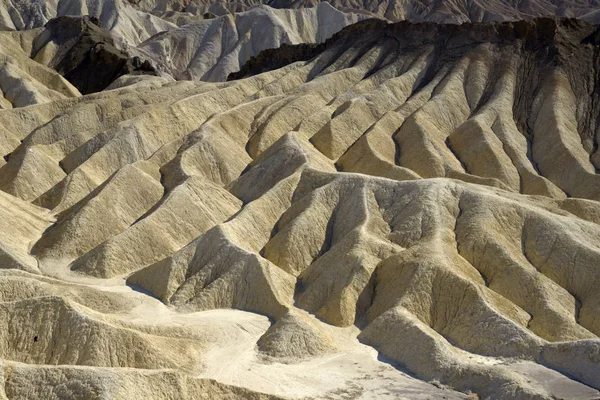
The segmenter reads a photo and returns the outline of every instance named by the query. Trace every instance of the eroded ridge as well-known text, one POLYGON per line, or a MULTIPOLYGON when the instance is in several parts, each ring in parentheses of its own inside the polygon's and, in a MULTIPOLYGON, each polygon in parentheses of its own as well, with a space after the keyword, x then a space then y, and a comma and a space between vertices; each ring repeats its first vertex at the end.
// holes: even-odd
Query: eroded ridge
POLYGON ((210 15, 222 15, 228 13, 239 12, 261 3, 276 8, 283 9, 313 7, 318 4, 327 3, 341 10, 347 10, 393 21, 400 21, 450 23, 459 24, 467 22, 491 22, 528 19, 539 17, 577 17, 593 23, 599 20, 597 4, 594 0, 563 1, 559 0, 533 0, 524 2, 516 0, 496 1, 498 0, 484 1, 454 0, 436 1, 404 0, 300 0, 128 0, 140 10, 153 11, 160 15, 168 14, 183 15, 190 13, 210 15))
POLYGON ((600 386, 600 203, 598 97, 599 44, 597 30, 583 21, 542 19, 531 22, 453 26, 366 21, 350 26, 321 45, 290 46, 261 53, 227 83, 170 82, 162 78, 123 76, 105 92, 0 112, 0 119, 15 140, 3 146, 5 164, 0 167, 1 217, 0 255, 10 269, 0 271, 0 312, 15 328, 5 327, 2 351, 5 396, 62 396, 51 383, 64 378, 72 396, 151 396, 155 389, 184 395, 204 390, 208 396, 319 397, 375 393, 379 398, 403 393, 462 399, 469 390, 484 398, 598 398, 600 386), (310 372, 319 369, 361 384, 329 386, 310 372), (392 382, 384 385, 367 372, 376 370, 392 382), (377 361, 378 354, 415 377, 377 361), (437 388, 418 379, 450 385, 455 391, 437 388))

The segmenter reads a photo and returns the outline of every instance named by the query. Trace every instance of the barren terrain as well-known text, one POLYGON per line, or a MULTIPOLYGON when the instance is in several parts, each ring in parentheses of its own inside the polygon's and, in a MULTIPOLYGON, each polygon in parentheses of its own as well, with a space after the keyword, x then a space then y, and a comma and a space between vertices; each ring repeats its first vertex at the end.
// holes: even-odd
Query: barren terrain
POLYGON ((300 35, 257 48, 251 39, 245 63, 222 61, 245 46, 221 52, 185 39, 215 42, 209 31, 227 32, 215 24, 174 26, 133 50, 119 42, 120 33, 102 29, 102 20, 63 19, 73 30, 61 41, 52 39, 52 24, 30 30, 2 32, 0 52, 5 61, 0 78, 0 290, 0 398, 11 399, 383 398, 598 399, 600 394, 600 30, 582 20, 541 18, 529 21, 451 25, 370 20, 323 5, 309 12, 258 8, 216 21, 235 23, 237 35, 247 21, 288 18, 261 31, 254 25, 244 35, 254 39, 266 31, 300 35), (98 42, 105 56, 123 65, 103 91, 91 90, 89 64, 98 69, 98 42), (148 72, 139 65, 144 54, 173 60, 169 70, 155 63, 148 72), (186 31, 200 25, 207 31, 192 37, 186 31))

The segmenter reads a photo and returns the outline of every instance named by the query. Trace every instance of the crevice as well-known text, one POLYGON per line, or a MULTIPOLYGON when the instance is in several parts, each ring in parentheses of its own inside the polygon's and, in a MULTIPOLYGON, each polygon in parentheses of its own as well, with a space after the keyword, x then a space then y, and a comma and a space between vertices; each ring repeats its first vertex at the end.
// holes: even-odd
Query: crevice
POLYGON ((434 46, 434 50, 430 53, 426 68, 423 72, 423 76, 417 85, 413 89, 413 94, 419 92, 427 86, 440 71, 437 65, 441 65, 439 61, 441 57, 443 50, 443 46, 434 46))
POLYGON ((499 140, 501 140, 503 153, 510 159, 512 165, 516 171, 519 178, 519 193, 524 193, 523 181, 523 177, 521 171, 516 162, 514 158, 516 156, 515 151, 511 150, 510 153, 507 150, 507 146, 504 140, 502 139, 502 135, 497 134, 496 130, 498 129, 497 124, 500 124, 500 119, 497 115, 495 119, 491 125, 491 129, 499 140))
POLYGON ((384 42, 385 43, 381 46, 384 50, 372 68, 364 75, 363 79, 367 79, 380 71, 393 64, 397 59, 401 49, 400 42, 397 38, 384 33, 383 38, 384 42), (388 46, 389 40, 393 40, 394 44, 393 46, 388 46), (396 47, 391 50, 385 47, 396 47))
MULTIPOLYGON (((158 171, 161 173, 160 182, 163 188, 163 194, 160 200, 156 203, 141 216, 134 221, 130 226, 134 225, 146 218, 155 212, 159 208, 161 207, 168 198, 169 191, 165 184, 165 180, 166 174, 161 170, 158 171)), ((173 190, 176 188, 172 189, 173 190)))
POLYGON ((313 259, 311 263, 313 263, 331 249, 334 239, 333 237, 334 233, 334 229, 335 225, 338 206, 336 206, 332 212, 327 224, 325 234, 325 238, 321 247, 318 252, 313 259))
POLYGON ((246 166, 241 172, 238 178, 242 176, 248 172, 253 168, 252 162, 251 162, 246 165, 246 166))
MULTIPOLYGON (((300 276, 298 276, 297 278, 296 276, 296 281, 294 291, 294 297, 293 295, 294 301, 294 306, 298 308, 303 309, 303 308, 299 306, 298 301, 299 297, 305 292, 306 288, 300 276)), ((315 314, 311 313, 309 313, 313 315, 315 314)))
POLYGON ((478 268, 474 265, 466 258, 463 255, 460 249, 461 245, 459 240, 458 229, 461 217, 463 216, 463 208, 461 205, 461 201, 460 197, 457 205, 458 209, 458 213, 455 220, 455 224, 453 228, 453 232, 455 237, 456 249, 458 255, 475 270, 477 271, 484 282, 484 285, 489 288, 490 287, 490 283, 487 276, 478 268))
POLYGON ((580 313, 582 306, 582 301, 575 294, 571 293, 570 293, 573 297, 575 301, 575 305, 574 316, 575 322, 579 325, 585 327, 581 324, 580 319, 580 313))
POLYGON ((521 251, 527 262, 539 272, 541 272, 539 270, 534 263, 530 258, 527 251, 527 246, 526 244, 527 240, 527 236, 526 221, 523 221, 522 231, 521 238, 521 251))
POLYGON ((533 150, 533 134, 530 136, 525 135, 525 137, 527 145, 527 150, 526 155, 531 164, 538 175, 543 177, 543 175, 540 170, 538 164, 534 161, 533 150))
POLYGON ((401 147, 400 143, 396 140, 393 135, 392 140, 395 146, 395 149, 394 162, 396 166, 401 166, 400 162, 401 158, 401 147))
POLYGON ((64 165, 62 160, 58 162, 58 165, 65 174, 67 175, 69 174, 66 169, 64 165))
POLYGON ((369 324, 367 313, 373 304, 375 297, 376 288, 377 284, 377 272, 379 265, 385 260, 382 260, 375 268, 372 273, 367 284, 359 295, 357 299, 354 323, 355 326, 362 330, 369 324))
MULTIPOLYGON (((345 157, 353 148, 355 146, 373 130, 375 126, 385 115, 385 112, 384 115, 379 118, 368 127, 351 145, 347 147, 340 157, 339 156, 338 161, 345 157)), ((335 166, 336 164, 336 169, 338 169, 338 173, 339 172, 343 171, 338 167, 336 160, 335 166)), ((311 140, 310 143, 314 145, 314 144, 311 140)))
POLYGON ((466 165, 461 159, 458 154, 453 148, 451 144, 450 136, 448 136, 445 141, 445 143, 447 147, 454 156, 459 163, 467 174, 471 174, 466 165))

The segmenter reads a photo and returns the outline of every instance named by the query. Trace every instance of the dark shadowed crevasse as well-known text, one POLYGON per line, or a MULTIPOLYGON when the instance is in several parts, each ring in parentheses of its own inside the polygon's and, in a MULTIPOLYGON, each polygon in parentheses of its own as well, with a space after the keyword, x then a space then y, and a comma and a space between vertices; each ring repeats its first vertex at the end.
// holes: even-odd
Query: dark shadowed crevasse
POLYGON ((48 66, 55 69, 77 88, 83 94, 98 92, 109 86, 114 80, 123 75, 132 73, 151 74, 157 74, 151 63, 136 56, 132 56, 125 51, 118 48, 111 33, 101 27, 98 19, 87 17, 59 17, 49 21, 46 25, 46 30, 37 41, 52 40, 59 48, 48 66))

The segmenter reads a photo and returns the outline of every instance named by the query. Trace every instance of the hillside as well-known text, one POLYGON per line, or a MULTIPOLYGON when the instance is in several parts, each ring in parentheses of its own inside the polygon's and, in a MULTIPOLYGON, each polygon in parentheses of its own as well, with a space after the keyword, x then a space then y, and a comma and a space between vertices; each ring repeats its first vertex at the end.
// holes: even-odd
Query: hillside
POLYGON ((0 7, 0 24, 7 36, 16 41, 23 51, 33 59, 56 70, 85 94, 103 90, 119 76, 133 72, 162 76, 168 79, 187 80, 224 81, 230 73, 237 72, 246 61, 266 49, 276 48, 284 44, 321 43, 346 26, 366 18, 363 14, 341 12, 325 3, 313 7, 292 10, 276 9, 260 5, 242 13, 206 19, 201 15, 196 18, 175 17, 166 15, 158 16, 138 10, 125 0, 71 0, 62 2, 50 1, 14 3, 10 2, 0 7))
POLYGON ((346 14, 335 9, 324 2, 312 8, 293 10, 280 10, 265 6, 257 6, 246 12, 231 14, 185 25, 180 27, 154 36, 137 46, 137 50, 151 58, 160 69, 178 80, 199 80, 216 82, 225 81, 230 73, 237 72, 250 58, 259 54, 262 50, 278 48, 283 44, 318 43, 323 42, 344 27, 365 18, 358 14, 346 14))
MULTIPOLYGON (((226 82, 177 81, 153 75, 123 75, 102 92, 0 112, 0 125, 9 128, 0 169, 0 289, 2 398, 274 398, 397 398, 596 399, 600 388, 600 151, 600 31, 579 19, 539 19, 531 21, 454 25, 366 20, 347 27, 320 44, 289 45, 257 54, 226 82)), ((303 40, 319 38, 303 29, 303 40)))
MULTIPOLYGON (((394 21, 408 20, 412 22, 433 22, 458 24, 466 22, 485 22, 510 21, 543 17, 582 17, 597 10, 600 4, 597 0, 491 0, 483 1, 461 0, 385 0, 381 1, 355 0, 325 0, 334 7, 347 12, 357 12, 394 21)), ((223 1, 207 0, 130 0, 137 8, 147 11, 171 11, 203 15, 207 13, 219 15, 244 11, 257 4, 264 4, 276 8, 297 8, 312 7, 324 1, 316 0, 232 0, 223 1)))

